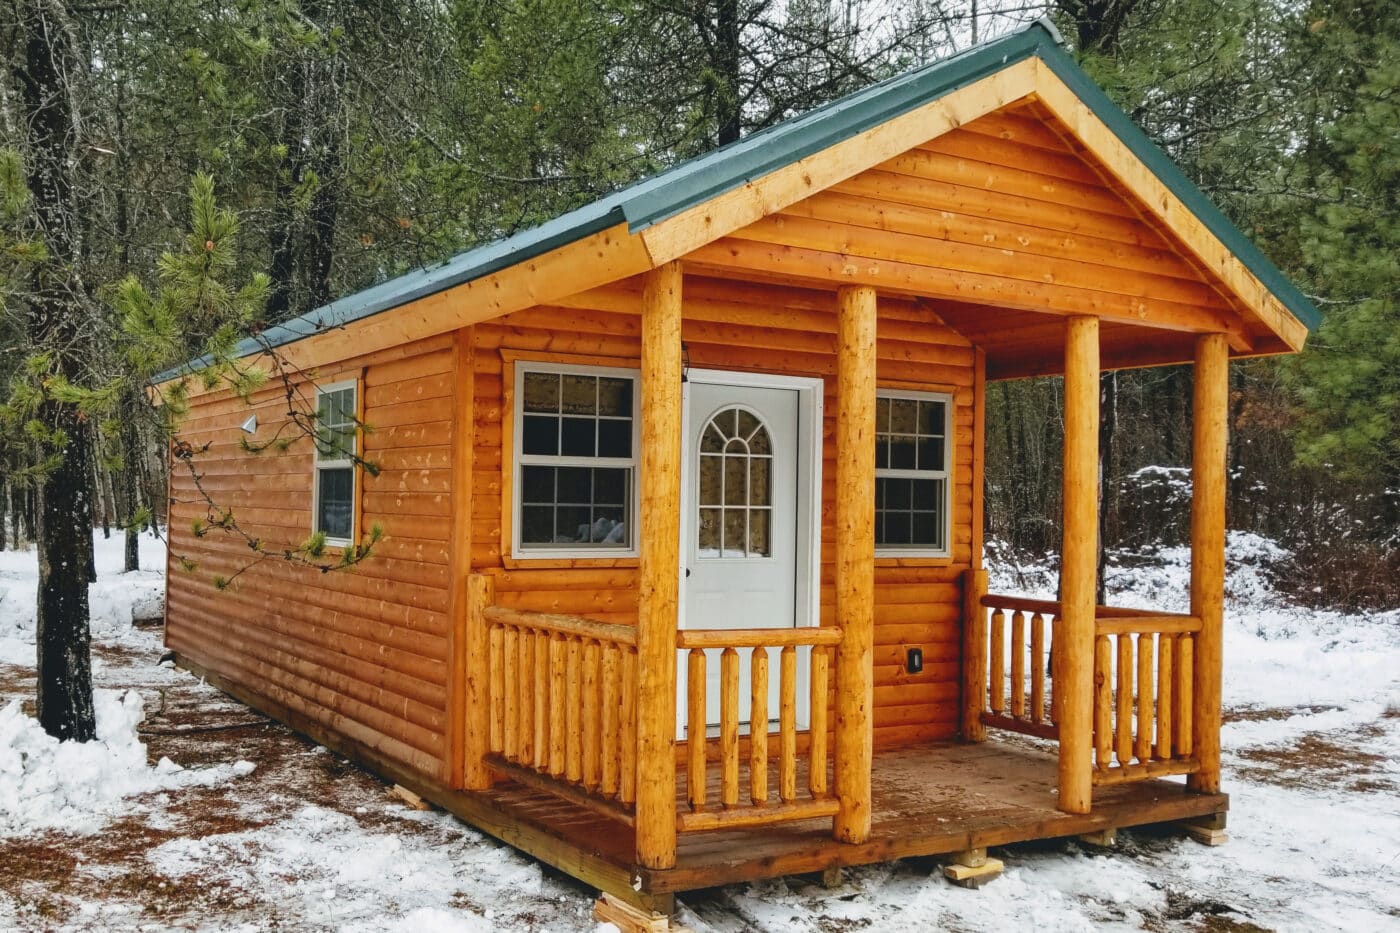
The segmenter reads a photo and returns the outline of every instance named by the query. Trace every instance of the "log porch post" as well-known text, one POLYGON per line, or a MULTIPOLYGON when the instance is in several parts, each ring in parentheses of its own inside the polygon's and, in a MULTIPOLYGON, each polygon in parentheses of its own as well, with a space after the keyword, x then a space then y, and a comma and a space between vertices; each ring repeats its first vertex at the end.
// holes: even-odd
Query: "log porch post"
POLYGON ((637 706, 636 856, 639 864, 652 869, 674 868, 676 857, 676 669, 679 586, 679 547, 682 390, 682 276, 679 264, 672 261, 645 274, 641 317, 640 434, 639 611, 637 627, 637 706))
POLYGON ((873 655, 876 357, 877 299, 873 287, 847 286, 838 290, 835 582, 835 614, 843 633, 837 648, 835 759, 835 788, 839 806, 834 822, 835 839, 858 844, 869 837, 871 825, 871 772, 873 756, 873 655))
POLYGON ((1063 531, 1061 573, 1061 618, 1055 653, 1055 693, 1060 697, 1058 778, 1059 808, 1070 813, 1089 813, 1092 799, 1093 659, 1095 631, 1100 349, 1098 318, 1077 315, 1068 319, 1065 350, 1063 476, 1063 531))
POLYGON ((465 716, 464 731, 465 764, 464 769, 464 787, 469 790, 487 790, 493 785, 493 776, 484 759, 489 751, 490 713, 489 680, 490 676, 489 629, 483 614, 494 600, 494 579, 484 574, 469 574, 465 582, 465 664, 466 674, 465 695, 463 703, 465 716))
POLYGON ((986 740, 986 728, 981 718, 987 697, 988 681, 988 638, 987 611, 982 605, 982 599, 988 592, 988 575, 986 569, 972 568, 963 573, 963 672, 961 726, 963 739, 967 742, 982 742, 986 740))
POLYGON ((1194 747, 1200 770, 1188 778, 1189 787, 1204 794, 1220 792, 1220 718, 1221 714, 1226 465, 1228 433, 1228 374, 1229 350, 1225 334, 1200 335, 1196 344, 1193 395, 1193 448, 1191 522, 1191 614, 1201 620, 1202 627, 1195 640, 1195 658, 1193 692, 1194 747))

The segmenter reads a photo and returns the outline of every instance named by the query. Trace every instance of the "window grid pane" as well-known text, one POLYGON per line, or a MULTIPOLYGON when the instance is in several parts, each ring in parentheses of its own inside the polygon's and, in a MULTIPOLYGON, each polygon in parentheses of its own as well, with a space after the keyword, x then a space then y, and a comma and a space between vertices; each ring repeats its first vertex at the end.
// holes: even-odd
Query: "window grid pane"
POLYGON ((633 431, 634 377, 590 373, 525 370, 521 378, 521 398, 517 407, 521 434, 520 484, 516 491, 519 547, 541 551, 563 549, 624 549, 632 547, 631 521, 635 460, 633 431))
POLYGON ((737 406, 723 411, 713 417, 702 433, 701 452, 699 459, 697 541, 700 558, 747 558, 772 556, 769 530, 772 504, 771 475, 772 443, 766 427, 753 413, 737 406))
POLYGON ((946 434, 947 400, 893 396, 879 396, 876 402, 876 543, 878 547, 945 551, 947 547, 947 490, 948 448, 946 434))
POLYGON ((333 539, 349 539, 353 533, 354 491, 353 467, 338 468, 320 468, 316 469, 317 497, 316 530, 333 539))
POLYGON ((521 544, 526 547, 559 545, 578 546, 626 547, 630 543, 626 517, 631 485, 631 470, 626 468, 532 466, 522 467, 521 513, 522 517, 521 544))
POLYGON ((317 399, 315 448, 317 461, 333 461, 350 459, 355 454, 357 429, 356 418, 355 387, 347 386, 338 389, 318 392, 317 399))

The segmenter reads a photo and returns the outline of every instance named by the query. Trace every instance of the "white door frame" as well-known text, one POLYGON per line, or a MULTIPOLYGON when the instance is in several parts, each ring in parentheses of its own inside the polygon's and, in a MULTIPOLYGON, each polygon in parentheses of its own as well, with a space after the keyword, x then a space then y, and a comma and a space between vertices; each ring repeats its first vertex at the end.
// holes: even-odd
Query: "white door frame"
MULTIPOLYGON (((690 535, 695 534, 695 508, 690 491, 696 467, 692 439, 691 384, 699 383, 743 387, 793 390, 798 393, 797 483, 794 627, 816 627, 820 625, 822 445, 824 382, 823 378, 705 369, 689 369, 682 387, 682 452, 681 475, 682 503, 680 521, 678 629, 686 629, 687 608, 685 575, 690 535)), ((808 663, 799 663, 797 690, 797 725, 799 729, 808 727, 809 712, 808 663)), ((683 699, 687 694, 687 665, 677 662, 677 738, 683 737, 687 712, 683 699)))

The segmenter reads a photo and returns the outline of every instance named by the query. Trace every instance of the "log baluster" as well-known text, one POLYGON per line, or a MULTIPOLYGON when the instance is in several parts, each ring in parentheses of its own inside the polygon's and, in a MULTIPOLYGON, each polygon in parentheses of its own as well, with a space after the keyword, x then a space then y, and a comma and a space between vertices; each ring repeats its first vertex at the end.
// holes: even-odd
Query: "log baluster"
POLYGON ((1008 611, 1003 609, 993 613, 991 627, 989 677, 989 707, 993 714, 1000 715, 1005 712, 1005 684, 1006 624, 1008 611))
POLYGON ((1135 753, 1139 762, 1145 764, 1151 760, 1153 722, 1154 644, 1154 634, 1143 633, 1137 636, 1137 729, 1135 753))
POLYGON ((533 655, 535 667, 534 674, 534 701, 533 768, 542 773, 547 771, 549 759, 551 686, 553 679, 550 664, 550 640, 548 632, 540 630, 534 633, 533 655))
POLYGON ((504 674, 503 686, 504 694, 504 717, 503 754, 508 760, 517 761, 519 756, 519 663, 520 659, 519 646, 519 630, 512 625, 505 628, 503 648, 504 674))
POLYGON ((601 649, 597 640, 587 640, 583 646, 583 666, 582 689, 583 714, 582 771, 581 779, 584 787, 591 791, 597 788, 601 779, 601 686, 599 682, 601 673, 601 649))
POLYGON ((489 647, 490 667, 489 690, 490 704, 489 747, 492 754, 501 754, 504 749, 504 711, 505 673, 503 661, 504 651, 504 630, 502 626, 496 625, 491 627, 489 635, 489 647))
POLYGON ((549 746, 548 771, 555 777, 563 776, 566 770, 567 690, 566 682, 560 679, 560 672, 566 672, 568 649, 566 638, 552 633, 549 644, 549 657, 552 683, 550 701, 549 746))
POLYGON ((1117 655, 1116 674, 1115 754, 1119 765, 1127 765, 1131 763, 1133 752, 1133 731, 1134 667, 1133 636, 1129 634, 1120 634, 1116 636, 1117 655))
POLYGON ((1110 767, 1113 744, 1112 722, 1113 704, 1112 679, 1111 675, 1112 653, 1108 636, 1100 635, 1095 637, 1094 666, 1094 746, 1096 767, 1102 771, 1110 767))
POLYGON ((720 730, 721 772, 721 804, 728 809, 737 805, 739 792, 739 751, 738 744, 739 690, 739 657, 735 648, 725 648, 721 655, 721 707, 720 730))
POLYGON ((1157 758, 1165 760, 1172 758, 1173 736, 1172 732, 1173 700, 1173 656, 1174 638, 1167 634, 1160 634, 1158 638, 1158 655, 1157 664, 1158 682, 1157 687, 1156 744, 1155 753, 1157 758))
POLYGON ((707 660, 704 650, 696 648, 689 651, 687 669, 687 782, 688 800, 692 810, 699 810, 706 803, 706 724, 707 660))
POLYGON ((1176 750, 1179 757, 1189 758, 1194 751, 1192 712, 1193 714, 1194 654, 1194 639, 1189 633, 1179 637, 1176 660, 1177 676, 1176 699, 1177 703, 1176 726, 1177 731, 1176 750))
POLYGON ((534 631, 523 627, 519 630, 518 643, 519 658, 517 667, 518 679, 517 687, 519 695, 517 707, 519 716, 518 763, 529 766, 534 760, 534 723, 533 719, 534 701, 534 688, 533 681, 534 663, 533 653, 534 631))
POLYGON ((1039 723, 1045 720, 1046 678, 1045 635, 1046 621, 1044 613, 1035 613, 1031 619, 1031 699, 1030 722, 1039 723))
POLYGON ((583 646, 579 638, 570 638, 567 644, 565 681, 566 687, 566 719, 565 776, 570 783, 578 783, 582 780, 583 766, 582 742, 583 736, 583 706, 582 702, 583 672, 583 646))
POLYGON ((1019 719, 1026 718, 1025 700, 1026 654, 1026 630, 1025 613, 1017 611, 1012 614, 1011 627, 1011 647, 1010 668, 1011 686, 1010 693, 1011 715, 1019 719))
POLYGON ((769 722, 768 706, 769 662, 768 652, 764 647, 753 648, 751 659, 750 734, 750 795, 752 803, 756 806, 766 805, 768 798, 768 744, 769 722))
POLYGON ((826 797, 828 791, 828 744, 829 728, 828 711, 829 681, 829 649, 822 647, 813 647, 811 658, 810 685, 810 733, 808 790, 814 798, 826 797))
POLYGON ((618 789, 619 754, 621 739, 619 724, 620 650, 616 643, 609 643, 603 648, 602 663, 602 769, 600 790, 606 796, 616 796, 618 789))
POLYGON ((780 740, 779 797, 783 803, 791 803, 796 797, 796 700, 797 648, 790 645, 782 648, 780 655, 780 714, 779 718, 780 740))

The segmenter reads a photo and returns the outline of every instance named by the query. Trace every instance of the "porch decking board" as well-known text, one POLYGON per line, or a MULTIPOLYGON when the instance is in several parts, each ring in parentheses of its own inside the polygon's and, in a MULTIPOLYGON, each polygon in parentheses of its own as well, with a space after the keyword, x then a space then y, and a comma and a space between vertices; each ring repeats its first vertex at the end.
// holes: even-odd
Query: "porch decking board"
POLYGON ((1055 809, 1055 757, 1015 739, 975 744, 940 742, 877 752, 873 771, 873 825, 870 840, 855 846, 834 841, 829 818, 752 829, 681 834, 676 868, 652 872, 635 866, 632 834, 626 827, 540 791, 509 783, 473 796, 535 834, 547 836, 582 861, 602 861, 630 874, 640 894, 659 896, 718 885, 817 872, 833 866, 851 866, 1128 827, 1223 813, 1229 805, 1227 796, 1189 794, 1181 783, 1161 780, 1096 788, 1092 814, 1070 815, 1055 809))

